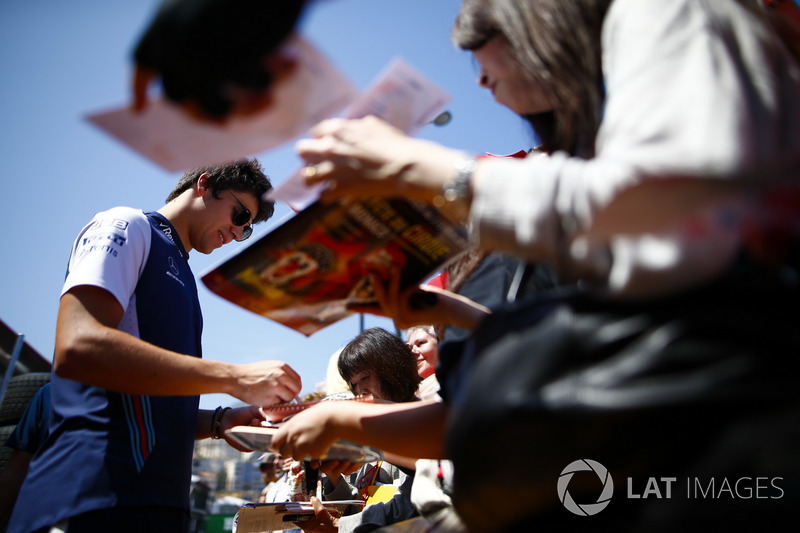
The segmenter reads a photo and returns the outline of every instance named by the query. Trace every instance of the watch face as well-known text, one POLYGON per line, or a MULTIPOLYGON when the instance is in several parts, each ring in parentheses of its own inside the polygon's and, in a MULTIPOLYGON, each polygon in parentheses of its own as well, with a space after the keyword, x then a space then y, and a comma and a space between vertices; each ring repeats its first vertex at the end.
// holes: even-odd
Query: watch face
POLYGON ((454 165, 456 171, 454 176, 443 185, 441 195, 434 198, 434 205, 439 208, 449 203, 467 199, 471 197, 471 181, 473 173, 477 165, 477 160, 469 158, 457 160, 454 165))
POLYGON ((454 200, 457 198, 462 199, 470 196, 470 183, 475 169, 477 165, 477 161, 474 159, 464 159, 455 164, 457 173, 451 183, 455 196, 454 200))
POLYGON ((477 160, 473 158, 469 158, 463 159, 457 161, 455 165, 456 169, 459 174, 466 174, 469 176, 475 169, 477 165, 477 160))

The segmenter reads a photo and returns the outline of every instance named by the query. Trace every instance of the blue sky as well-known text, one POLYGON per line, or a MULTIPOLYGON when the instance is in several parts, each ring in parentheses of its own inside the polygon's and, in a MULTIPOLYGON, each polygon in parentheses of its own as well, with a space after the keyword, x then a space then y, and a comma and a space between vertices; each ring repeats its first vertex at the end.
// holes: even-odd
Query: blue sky
MULTIPOLYGON (((0 5, 0 129, 0 227, 3 251, 0 266, 0 317, 49 360, 52 356, 58 299, 72 240, 94 213, 120 204, 150 210, 160 208, 180 173, 167 173, 84 121, 84 115, 129 102, 130 56, 134 43, 160 2, 153 0, 1 0, 0 5)), ((475 85, 477 70, 470 54, 454 49, 448 37, 461 0, 318 0, 307 10, 300 31, 321 49, 358 88, 364 90, 389 61, 399 55, 451 94, 452 122, 444 127, 427 126, 418 136, 477 153, 509 153, 529 147, 532 140, 521 120, 493 101, 491 94, 475 85)), ((200 297, 204 312, 204 357, 240 363, 266 359, 285 359, 303 376, 304 392, 310 392, 324 379, 329 356, 359 332, 360 321, 356 315, 308 337, 222 300, 200 284, 200 297)), ((257 156, 275 184, 280 184, 300 165, 291 143, 257 156)), ((234 242, 208 256, 192 252, 190 261, 197 277, 242 248, 234 242)), ((272 221, 255 227, 254 238, 266 232, 290 211, 280 204, 272 221)), ((235 401, 223 395, 202 396, 201 406, 207 408, 235 401)), ((389 320, 366 316, 365 325, 395 329, 389 320)))

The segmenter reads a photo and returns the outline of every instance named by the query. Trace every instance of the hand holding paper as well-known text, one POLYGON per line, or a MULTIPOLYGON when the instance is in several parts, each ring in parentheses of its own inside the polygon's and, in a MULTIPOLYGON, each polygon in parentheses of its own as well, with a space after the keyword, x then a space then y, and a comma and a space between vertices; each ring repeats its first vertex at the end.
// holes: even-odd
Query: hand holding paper
MULTIPOLYGON (((344 119, 352 119, 370 116, 377 117, 394 128, 384 128, 383 135, 389 135, 393 132, 414 135, 431 122, 450 100, 449 95, 403 60, 398 58, 392 61, 371 86, 369 90, 352 103, 344 112, 344 119)), ((309 187, 302 169, 296 172, 280 186, 268 193, 269 198, 286 202, 297 211, 304 209, 319 197, 326 186, 322 183, 309 187)), ((320 137, 344 122, 335 120, 325 121, 311 129, 311 136, 320 137)), ((376 144, 375 155, 379 156, 392 148, 392 141, 382 138, 376 144)), ((298 143, 298 149, 308 165, 315 163, 312 156, 301 148, 306 145, 301 139, 298 143)), ((359 160, 359 168, 352 168, 361 172, 368 172, 370 166, 359 160)))

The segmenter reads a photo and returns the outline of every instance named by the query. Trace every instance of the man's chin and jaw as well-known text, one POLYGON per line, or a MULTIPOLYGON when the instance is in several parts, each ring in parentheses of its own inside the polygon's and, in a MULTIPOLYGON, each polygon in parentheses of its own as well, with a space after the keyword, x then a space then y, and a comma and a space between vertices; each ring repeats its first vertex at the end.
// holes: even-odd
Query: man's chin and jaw
POLYGON ((194 250, 202 254, 207 255, 220 248, 226 244, 223 234, 219 229, 213 232, 209 232, 203 240, 192 247, 194 250))

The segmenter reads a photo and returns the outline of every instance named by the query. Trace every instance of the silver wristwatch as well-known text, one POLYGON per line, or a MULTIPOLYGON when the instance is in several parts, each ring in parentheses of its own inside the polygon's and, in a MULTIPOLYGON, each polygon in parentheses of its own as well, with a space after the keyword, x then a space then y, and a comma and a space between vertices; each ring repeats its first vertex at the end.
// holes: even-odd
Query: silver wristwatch
POLYGON ((455 171, 451 178, 444 183, 440 194, 434 197, 433 202, 437 208, 449 210, 454 214, 458 214, 460 218, 466 218, 466 213, 455 213, 458 210, 468 209, 468 205, 472 194, 471 189, 471 184, 472 176, 477 165, 477 160, 474 158, 463 158, 456 161, 454 165, 455 171))

